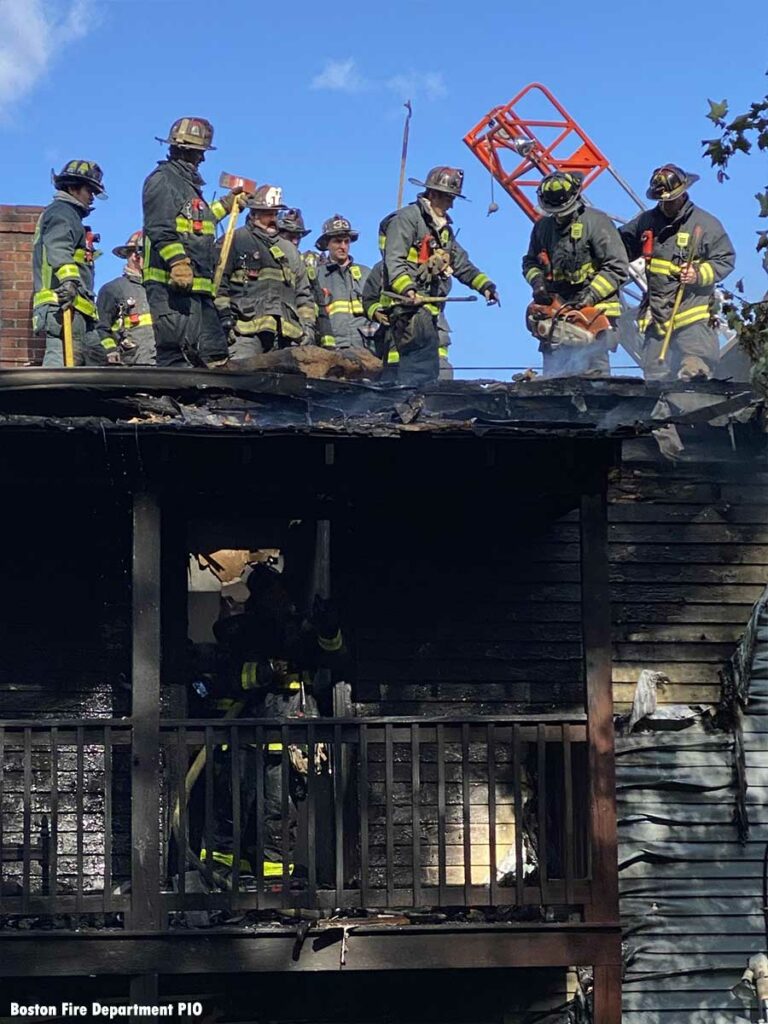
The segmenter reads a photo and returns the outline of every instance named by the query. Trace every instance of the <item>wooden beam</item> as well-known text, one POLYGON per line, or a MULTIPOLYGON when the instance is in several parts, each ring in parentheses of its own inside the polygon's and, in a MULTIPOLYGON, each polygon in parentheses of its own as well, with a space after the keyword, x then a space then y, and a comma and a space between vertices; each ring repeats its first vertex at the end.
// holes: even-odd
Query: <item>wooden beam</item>
MULTIPOLYGON (((129 1004, 150 1007, 159 1005, 159 977, 157 973, 152 972, 133 976, 129 982, 129 1004)), ((148 1018, 142 1014, 135 1014, 129 1018, 131 1024, 142 1024, 148 1018)))
POLYGON ((582 495, 580 522, 581 544, 581 598, 590 783, 589 808, 591 839, 593 899, 589 912, 589 921, 614 924, 619 919, 615 771, 611 654, 611 628, 606 494, 604 486, 582 495))
POLYGON ((159 797, 159 737, 161 626, 160 622, 161 572, 160 509, 156 496, 140 491, 133 497, 132 581, 132 724, 133 732, 131 808, 132 857, 131 862, 131 909, 128 926, 135 929, 157 929, 161 928, 159 797))
POLYGON ((594 970, 594 1000, 593 1019, 601 1024, 621 1024, 622 1018, 622 967, 617 965, 601 966, 595 965, 594 970))
MULTIPOLYGON (((26 935, 17 932, 6 941, 0 940, 0 977, 151 974, 160 968, 164 976, 185 974, 326 971, 339 972, 344 928, 340 927, 310 932, 297 961, 293 956, 296 934, 292 928, 263 932, 203 934, 170 932, 160 935, 70 935, 62 938, 61 933, 26 935)), ((539 925, 528 927, 394 927, 388 928, 352 927, 348 931, 344 973, 348 971, 552 967, 580 964, 608 965, 620 971, 620 933, 616 927, 539 925)), ((615 1024, 614 1018, 598 1018, 601 1024, 615 1024)))

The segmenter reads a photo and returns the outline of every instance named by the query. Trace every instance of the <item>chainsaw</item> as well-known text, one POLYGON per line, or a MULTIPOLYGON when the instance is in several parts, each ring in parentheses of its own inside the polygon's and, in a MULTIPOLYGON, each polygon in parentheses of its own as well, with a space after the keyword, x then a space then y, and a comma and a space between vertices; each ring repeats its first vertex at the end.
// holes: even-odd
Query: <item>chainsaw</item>
POLYGON ((526 311, 526 325, 531 334, 538 339, 541 344, 549 348, 561 346, 580 346, 594 343, 603 332, 612 329, 611 322, 603 312, 592 306, 577 308, 564 304, 559 298, 553 298, 549 304, 530 303, 526 311))

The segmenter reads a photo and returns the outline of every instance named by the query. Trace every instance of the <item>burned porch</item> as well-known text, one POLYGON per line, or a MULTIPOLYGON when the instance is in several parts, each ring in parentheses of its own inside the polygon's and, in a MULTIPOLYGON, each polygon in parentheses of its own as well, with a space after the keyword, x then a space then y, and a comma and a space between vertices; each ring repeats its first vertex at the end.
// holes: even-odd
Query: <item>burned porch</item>
MULTIPOLYGON (((595 967, 595 1009, 601 1023, 620 1020, 620 963, 606 491, 623 442, 691 415, 658 408, 659 391, 634 381, 440 384, 425 393, 277 376, 124 371, 8 372, 0 376, 5 557, 1 701, 3 975, 136 975, 345 970, 595 967), (316 558, 317 523, 330 523, 329 573, 355 668, 324 717, 286 723, 189 717, 188 556, 229 548, 282 548, 296 523, 309 524, 306 564, 316 558), (275 738, 332 751, 334 776, 309 782, 300 828, 309 884, 241 887, 235 870, 232 891, 190 892, 179 874, 173 808, 184 843, 195 831, 183 792, 186 767, 201 749, 261 747, 275 738), (195 910, 240 916, 238 922, 200 931, 187 924, 195 910), (296 954, 302 916, 314 926, 296 954)), ((711 384, 711 406, 726 415, 744 388, 711 384)), ((200 777, 203 837, 213 800, 209 766, 200 777)))

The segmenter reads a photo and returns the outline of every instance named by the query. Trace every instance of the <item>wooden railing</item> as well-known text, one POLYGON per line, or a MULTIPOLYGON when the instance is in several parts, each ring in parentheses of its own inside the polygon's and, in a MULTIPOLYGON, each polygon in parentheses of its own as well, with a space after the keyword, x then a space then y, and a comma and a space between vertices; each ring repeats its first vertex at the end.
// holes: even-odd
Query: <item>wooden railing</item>
POLYGON ((158 757, 153 758, 162 800, 159 827, 131 836, 132 802, 141 797, 137 771, 145 781, 146 764, 137 765, 130 721, 0 722, 0 849, 0 917, 4 923, 35 915, 76 915, 58 927, 75 927, 94 921, 109 927, 138 927, 137 901, 148 899, 161 930, 172 925, 180 912, 194 926, 194 912, 246 912, 274 908, 457 908, 468 907, 539 908, 549 921, 588 915, 598 878, 591 878, 590 803, 585 717, 554 716, 446 719, 304 719, 281 723, 254 719, 161 721, 158 757), (267 763, 282 781, 280 867, 266 879, 259 868, 265 860, 265 774, 267 763), (226 818, 231 822, 231 872, 214 856, 216 828, 226 818), (157 891, 136 885, 140 855, 159 865, 157 891), (301 777, 289 763, 290 746, 306 753, 311 770, 301 777), (194 763, 201 769, 188 801, 185 782, 194 763), (295 838, 287 824, 293 799, 297 821, 295 838), (323 771, 312 770, 316 752, 323 771))

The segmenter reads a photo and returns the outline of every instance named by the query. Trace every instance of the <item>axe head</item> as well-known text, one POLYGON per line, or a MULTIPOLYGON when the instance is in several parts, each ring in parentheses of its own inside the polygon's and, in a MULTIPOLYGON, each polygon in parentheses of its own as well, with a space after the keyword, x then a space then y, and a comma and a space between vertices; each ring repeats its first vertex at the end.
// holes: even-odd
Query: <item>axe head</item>
POLYGON ((239 188, 248 193, 255 192, 258 183, 254 180, 238 176, 224 172, 221 172, 219 180, 219 186, 230 191, 234 189, 239 188))

